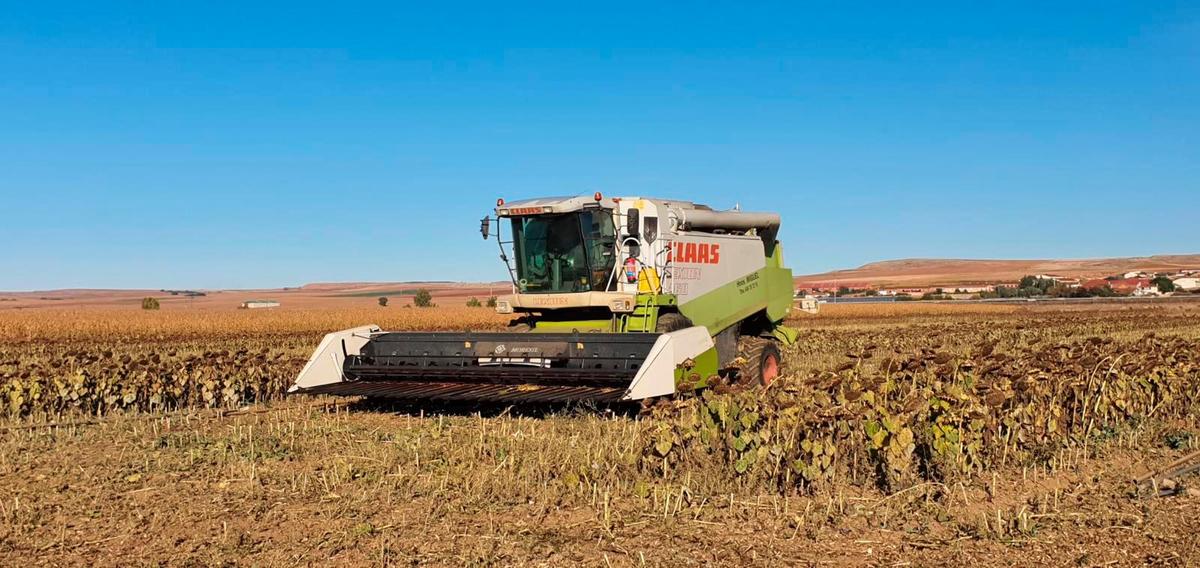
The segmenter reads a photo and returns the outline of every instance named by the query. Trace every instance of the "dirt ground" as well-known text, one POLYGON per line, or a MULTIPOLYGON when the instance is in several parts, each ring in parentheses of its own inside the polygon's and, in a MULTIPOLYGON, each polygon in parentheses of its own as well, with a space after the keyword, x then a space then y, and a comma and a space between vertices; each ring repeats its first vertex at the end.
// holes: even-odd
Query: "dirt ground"
MULTIPOLYGON (((1135 498, 1130 479, 1179 457, 1184 452, 1117 448, 1053 472, 1022 470, 1001 471, 983 487, 916 487, 896 494, 760 495, 690 495, 687 487, 663 487, 651 494, 592 494, 589 488, 548 487, 538 491, 489 457, 478 459, 483 472, 460 476, 452 456, 484 427, 475 415, 421 418, 382 409, 313 406, 305 399, 225 417, 210 413, 187 413, 158 417, 117 417, 89 425, 11 430, 3 433, 0 485, 6 488, 0 511, 0 564, 9 565, 438 565, 890 565, 1193 565, 1200 561, 1200 496, 1135 498)), ((555 458, 554 443, 566 437, 585 445, 591 436, 631 428, 626 417, 514 417, 488 418, 489 427, 510 436, 534 433, 553 421, 553 434, 523 447, 536 460, 555 458)))

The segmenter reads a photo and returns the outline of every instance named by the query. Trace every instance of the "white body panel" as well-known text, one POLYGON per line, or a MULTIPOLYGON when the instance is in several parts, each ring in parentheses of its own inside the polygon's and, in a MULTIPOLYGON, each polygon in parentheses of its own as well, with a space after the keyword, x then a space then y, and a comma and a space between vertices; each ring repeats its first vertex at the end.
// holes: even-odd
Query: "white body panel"
POLYGON ((344 380, 342 366, 346 355, 357 355, 373 334, 382 332, 377 325, 370 325, 327 334, 323 339, 308 362, 299 374, 295 383, 288 392, 340 382, 344 380))
MULTIPOLYGON (((758 214, 697 210, 693 203, 637 198, 622 198, 617 201, 616 224, 624 239, 628 211, 633 208, 639 209, 642 223, 638 260, 641 267, 653 269, 661 281, 661 292, 675 294, 681 304, 766 267, 761 238, 755 235, 736 235, 683 230, 687 216, 719 218, 719 215, 745 215, 748 222, 757 221, 758 214), (649 219, 656 219, 655 239, 649 243, 645 237, 649 232, 649 219)), ((638 284, 628 282, 618 262, 618 287, 622 292, 638 293, 638 284)), ((622 242, 619 259, 624 259, 628 255, 631 243, 622 242)))
POLYGON ((682 304, 762 269, 766 266, 766 260, 762 253, 762 241, 756 236, 719 235, 700 233, 682 233, 674 238, 669 269, 664 274, 664 290, 675 293, 682 304))
MULTIPOLYGON (((697 326, 660 335, 628 388, 623 400, 638 400, 651 397, 672 395, 675 391, 675 369, 689 359, 693 359, 713 347, 713 340, 705 328, 697 326)), ((372 336, 381 333, 379 326, 371 325, 327 334, 301 372, 289 392, 341 382, 345 380, 342 365, 346 356, 360 354, 362 348, 372 336)), ((481 358, 477 361, 482 365, 514 364, 514 361, 494 358, 481 358)), ((548 366, 549 362, 538 361, 535 366, 548 366)), ((536 340, 536 335, 530 334, 531 340, 536 340)))
POLYGON ((715 346, 707 328, 696 326, 661 335, 656 341, 626 394, 623 400, 638 400, 658 396, 666 396, 675 393, 675 368, 689 359, 694 358, 715 346))

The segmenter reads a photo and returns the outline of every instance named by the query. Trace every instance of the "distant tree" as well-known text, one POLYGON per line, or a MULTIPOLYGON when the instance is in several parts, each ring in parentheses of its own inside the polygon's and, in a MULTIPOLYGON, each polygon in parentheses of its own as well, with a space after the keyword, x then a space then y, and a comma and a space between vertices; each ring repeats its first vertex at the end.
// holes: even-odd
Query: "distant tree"
POLYGON ((413 304, 417 307, 434 307, 435 305, 432 301, 432 296, 429 290, 423 288, 417 290, 414 295, 413 304))
POLYGON ((482 304, 479 299, 475 297, 471 297, 466 303, 466 307, 482 307, 482 304))
POLYGON ((142 310, 156 310, 160 309, 160 305, 157 299, 150 297, 145 297, 142 301, 142 310))
POLYGON ((383 307, 387 307, 389 300, 387 297, 380 297, 379 296, 378 301, 379 306, 383 307))
MULTIPOLYGON (((1022 277, 1013 293, 1011 297, 1023 297, 1027 298, 1031 297, 1053 295, 1050 290, 1056 286, 1058 282, 1051 278, 1041 278, 1030 275, 1022 277)), ((997 287, 998 297, 1006 297, 1000 291, 997 287)))
POLYGON ((1152 279, 1151 283, 1157 286, 1160 293, 1169 293, 1174 292, 1176 288, 1174 284, 1170 279, 1170 278, 1164 275, 1159 275, 1152 279))
POLYGON ((994 291, 985 291, 980 293, 980 297, 984 299, 1006 299, 1018 297, 1020 289, 1009 286, 997 286, 994 291))
POLYGON ((1071 297, 1075 290, 1069 286, 1061 283, 1057 283, 1046 290, 1046 294, 1052 297, 1071 297))
POLYGON ((486 303, 486 307, 493 308, 495 308, 497 304, 497 297, 495 296, 491 296, 487 299, 486 303))

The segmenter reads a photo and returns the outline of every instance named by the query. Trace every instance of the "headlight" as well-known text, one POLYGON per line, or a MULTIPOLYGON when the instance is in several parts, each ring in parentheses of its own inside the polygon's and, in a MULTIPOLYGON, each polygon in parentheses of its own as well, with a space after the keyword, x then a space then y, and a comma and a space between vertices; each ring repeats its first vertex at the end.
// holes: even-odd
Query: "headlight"
POLYGON ((631 300, 627 299, 621 299, 617 300, 613 300, 610 304, 610 309, 614 312, 629 312, 633 310, 633 304, 631 300))
POLYGON ((512 307, 508 301, 501 300, 497 302, 496 307, 496 312, 500 314, 509 314, 513 313, 512 307))

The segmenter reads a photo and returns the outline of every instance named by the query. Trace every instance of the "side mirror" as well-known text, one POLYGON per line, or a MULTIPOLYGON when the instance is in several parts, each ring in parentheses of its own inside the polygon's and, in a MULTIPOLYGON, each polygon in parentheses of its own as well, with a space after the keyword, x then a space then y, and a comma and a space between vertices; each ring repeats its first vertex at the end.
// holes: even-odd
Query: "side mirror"
POLYGON ((626 232, 629 237, 637 238, 640 234, 640 210, 633 208, 627 211, 627 225, 626 232))
POLYGON ((490 232, 490 220, 487 216, 480 220, 480 231, 482 236, 484 240, 488 239, 490 232))

